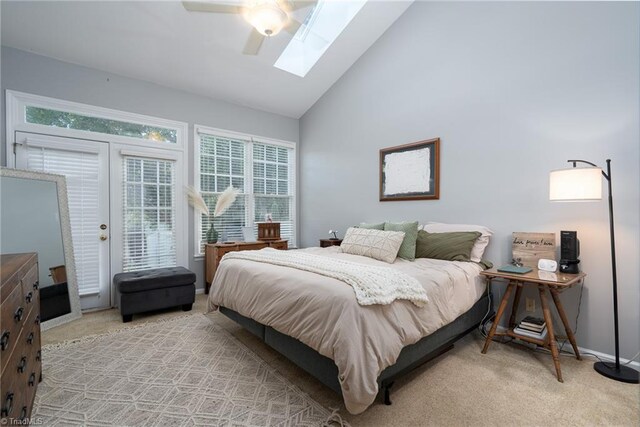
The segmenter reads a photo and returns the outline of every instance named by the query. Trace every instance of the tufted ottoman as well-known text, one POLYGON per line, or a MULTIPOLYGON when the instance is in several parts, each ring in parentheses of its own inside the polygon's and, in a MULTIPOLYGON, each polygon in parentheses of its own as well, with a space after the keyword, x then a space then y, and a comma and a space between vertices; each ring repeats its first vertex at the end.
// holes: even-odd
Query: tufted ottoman
POLYGON ((113 279, 116 295, 116 302, 124 322, 130 322, 134 314, 171 307, 182 306, 183 311, 190 311, 195 300, 195 283, 196 277, 194 273, 183 267, 168 267, 116 274, 113 279))

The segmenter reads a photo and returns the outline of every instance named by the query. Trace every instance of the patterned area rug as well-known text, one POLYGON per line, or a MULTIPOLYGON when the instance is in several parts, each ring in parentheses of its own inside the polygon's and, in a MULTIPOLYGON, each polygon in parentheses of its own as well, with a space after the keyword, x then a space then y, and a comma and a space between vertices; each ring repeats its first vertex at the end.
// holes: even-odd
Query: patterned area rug
POLYGON ((47 426, 102 426, 106 425, 129 426, 220 426, 320 426, 331 413, 293 385, 226 331, 215 325, 206 316, 198 314, 145 325, 43 348, 43 381, 39 385, 32 417, 47 426))

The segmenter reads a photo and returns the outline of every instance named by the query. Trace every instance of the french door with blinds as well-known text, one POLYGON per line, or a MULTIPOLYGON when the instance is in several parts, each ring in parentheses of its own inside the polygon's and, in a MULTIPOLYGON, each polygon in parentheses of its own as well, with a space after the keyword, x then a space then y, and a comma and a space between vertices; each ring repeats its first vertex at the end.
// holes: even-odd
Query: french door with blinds
POLYGON ((182 195, 182 179, 178 172, 181 167, 182 153, 148 149, 133 151, 126 144, 121 144, 17 132, 16 167, 64 175, 67 182, 71 226, 78 285, 83 309, 108 308, 114 303, 111 285, 113 275, 122 272, 173 266, 184 263, 186 256, 177 237, 179 227, 184 227, 184 209, 177 204, 182 195))
POLYGON ((17 132, 16 137, 16 166, 20 169, 26 169, 62 175, 66 177, 69 211, 77 279, 82 309, 102 308, 110 306, 110 280, 109 205, 110 184, 109 179, 109 148, 107 143, 17 132))
POLYGON ((123 251, 121 271, 131 271, 171 266, 176 266, 176 235, 175 164, 175 160, 151 158, 141 153, 141 157, 129 154, 125 151, 121 151, 122 175, 122 204, 119 209, 122 213, 122 245, 123 251))

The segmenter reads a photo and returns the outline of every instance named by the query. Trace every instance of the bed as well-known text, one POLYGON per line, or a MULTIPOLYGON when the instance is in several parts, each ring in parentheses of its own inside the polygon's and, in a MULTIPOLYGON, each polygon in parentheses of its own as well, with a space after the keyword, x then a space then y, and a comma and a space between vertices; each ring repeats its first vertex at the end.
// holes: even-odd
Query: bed
POLYGON ((484 281, 479 274, 483 267, 473 262, 445 261, 425 258, 409 261, 398 259, 391 265, 366 257, 341 253, 339 247, 303 249, 295 252, 321 257, 327 257, 372 267, 388 267, 417 279, 430 299, 422 308, 408 300, 398 300, 386 305, 360 305, 356 300, 354 289, 342 281, 307 271, 266 263, 240 259, 223 259, 218 269, 209 294, 208 309, 218 310, 250 331, 329 387, 342 394, 347 410, 354 414, 360 413, 373 403, 380 389, 384 390, 385 400, 389 404, 389 389, 394 379, 450 348, 455 341, 478 326, 486 312, 488 305, 484 281))

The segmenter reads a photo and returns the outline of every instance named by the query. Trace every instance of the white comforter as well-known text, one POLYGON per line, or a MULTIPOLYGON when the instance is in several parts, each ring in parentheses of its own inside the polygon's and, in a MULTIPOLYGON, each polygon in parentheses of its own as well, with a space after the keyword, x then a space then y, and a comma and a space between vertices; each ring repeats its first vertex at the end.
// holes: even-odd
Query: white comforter
POLYGON ((421 259, 411 262, 399 259, 391 265, 373 259, 338 252, 338 247, 304 249, 303 253, 336 258, 371 266, 389 266, 418 280, 427 293, 429 301, 421 308, 406 300, 396 301, 388 305, 361 306, 357 302, 353 289, 342 281, 307 271, 241 259, 224 259, 218 268, 209 297, 209 309, 213 310, 220 306, 226 307, 299 340, 335 362, 338 368, 345 405, 348 411, 355 414, 362 412, 374 401, 378 391, 377 379, 382 370, 395 363, 403 347, 414 343, 454 320, 469 309, 481 297, 485 286, 479 275, 481 267, 474 263, 421 259))
POLYGON ((236 259, 267 263, 315 273, 342 281, 353 288, 357 300, 360 305, 389 304, 396 300, 409 300, 419 307, 424 306, 428 301, 427 293, 416 279, 406 274, 388 267, 365 265, 332 257, 320 256, 299 251, 283 251, 270 248, 262 250, 231 252, 225 255, 225 260, 236 259))

